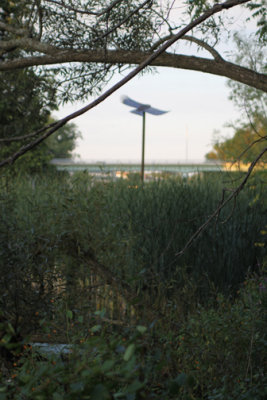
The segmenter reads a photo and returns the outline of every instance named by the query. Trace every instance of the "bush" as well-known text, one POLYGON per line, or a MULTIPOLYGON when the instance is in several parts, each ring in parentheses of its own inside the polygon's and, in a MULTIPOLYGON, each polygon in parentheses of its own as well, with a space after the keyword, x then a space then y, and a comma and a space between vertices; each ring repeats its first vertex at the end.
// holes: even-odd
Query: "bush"
MULTIPOLYGON (((9 376, 3 376, 0 391, 0 400, 19 399, 96 399, 160 399, 199 400, 204 399, 213 400, 217 399, 228 400, 242 399, 251 400, 265 400, 267 392, 266 368, 267 296, 266 271, 260 275, 253 274, 243 284, 234 301, 221 294, 208 305, 199 307, 188 315, 187 319, 176 317, 176 330, 171 324, 164 327, 155 322, 147 329, 143 326, 124 328, 112 333, 103 313, 96 313, 93 319, 98 318, 98 323, 83 335, 71 336, 73 347, 73 353, 62 356, 50 356, 26 346, 22 357, 15 362, 9 376)), ((72 322, 73 314, 68 310, 65 316, 72 322)))
MULTIPOLYGON (((267 343, 267 282, 266 274, 260 276, 254 275, 245 281, 234 301, 221 294, 217 296, 214 304, 207 307, 199 306, 195 312, 190 314, 180 330, 179 336, 175 338, 177 346, 176 355, 176 368, 187 377, 191 377, 191 391, 197 394, 198 398, 233 400, 238 399, 248 399, 253 400, 266 398, 267 392, 266 365, 267 343)), ((188 399, 186 385, 176 385, 179 399, 188 399)))

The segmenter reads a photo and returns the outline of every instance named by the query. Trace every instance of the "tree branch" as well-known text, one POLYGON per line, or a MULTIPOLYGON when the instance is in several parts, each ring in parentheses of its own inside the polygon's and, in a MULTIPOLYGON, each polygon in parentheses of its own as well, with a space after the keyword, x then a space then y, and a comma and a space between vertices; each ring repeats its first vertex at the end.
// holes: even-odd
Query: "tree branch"
POLYGON ((56 123, 57 122, 54 122, 50 124, 49 125, 38 130, 29 134, 21 136, 10 137, 6 138, 0 138, 0 143, 9 143, 17 141, 20 141, 34 137, 45 131, 50 128, 54 127, 56 123))
POLYGON ((45 0, 46 2, 54 4, 69 10, 69 11, 73 11, 79 14, 88 15, 93 15, 98 16, 98 17, 110 12, 114 7, 122 1, 123 0, 115 0, 108 6, 102 10, 98 11, 76 9, 76 8, 66 5, 62 0, 61 2, 54 0, 45 0))
MULTIPOLYGON (((0 30, 2 25, 3 30, 9 31, 18 35, 22 34, 22 32, 27 33, 23 38, 10 39, 6 41, 0 41, 0 48, 1 48, 7 51, 14 48, 20 48, 24 50, 33 51, 37 51, 41 53, 50 54, 54 54, 61 51, 65 52, 70 50, 68 49, 55 47, 47 43, 43 43, 35 39, 30 38, 29 31, 22 29, 18 29, 11 27, 7 24, 0 22, 0 30)), ((101 35, 100 35, 94 40, 89 43, 91 47, 95 42, 97 43, 100 39, 104 39, 129 20, 132 16, 136 14, 149 3, 150 3, 154 0, 146 0, 133 10, 126 16, 114 26, 109 29, 101 35)), ((40 32, 37 38, 39 40, 40 32)))
MULTIPOLYGON (((152 52, 101 49, 75 50, 68 48, 60 48, 25 36, 23 37, 0 42, 0 48, 6 52, 18 48, 32 52, 42 53, 45 55, 37 55, 0 61, 0 71, 4 71, 41 65, 51 65, 75 62, 119 64, 140 64, 149 57, 151 56, 152 52)), ((182 39, 189 40, 204 48, 213 55, 214 60, 205 58, 160 52, 159 54, 155 51, 156 56, 151 60, 150 65, 185 69, 199 71, 225 77, 242 83, 263 91, 267 92, 267 76, 252 70, 224 60, 216 50, 201 40, 191 36, 183 35, 182 39)), ((248 2, 249 0, 229 0, 222 4, 216 4, 213 8, 212 15, 224 9, 248 2)), ((26 29, 18 29, 0 21, 0 29, 5 29, 17 34, 22 33, 27 34, 26 29)), ((176 35, 171 34, 158 41, 151 49, 155 50, 158 46, 171 41, 175 42, 176 35)), ((108 31, 102 36, 104 37, 112 31, 108 31)), ((146 0, 141 6, 142 6, 150 1, 146 0)))
POLYGON ((145 0, 141 5, 136 8, 131 12, 122 20, 119 22, 113 27, 107 31, 102 35, 101 34, 100 38, 104 38, 108 36, 109 34, 113 32, 126 22, 135 14, 139 12, 144 6, 152 1, 153 0, 145 0))
POLYGON ((29 31, 27 29, 23 28, 16 28, 12 25, 6 23, 2 21, 0 21, 0 30, 6 31, 7 32, 17 34, 15 35, 29 36, 29 31))
MULTIPOLYGON (((21 38, 11 39, 4 41, 0 41, 0 48, 6 50, 11 49, 9 48, 14 47, 19 48, 23 50, 34 51, 48 55, 53 55, 58 53, 58 55, 70 50, 68 49, 61 48, 54 46, 53 46, 47 43, 43 43, 29 37, 23 37, 21 38)), ((7 63, 12 60, 10 60, 0 64, 1 65, 7 63)), ((28 58, 21 58, 21 60, 26 59, 28 58)))
POLYGON ((77 111, 58 121, 55 126, 49 129, 46 127, 48 131, 32 142, 22 147, 12 155, 0 163, 0 167, 9 164, 11 164, 17 159, 46 139, 53 133, 63 126, 69 121, 83 114, 102 102, 112 94, 138 74, 141 71, 149 65, 152 65, 155 60, 171 46, 188 32, 216 13, 221 12, 223 9, 232 7, 239 4, 248 2, 250 0, 229 0, 222 4, 216 4, 211 8, 207 10, 201 15, 182 29, 172 38, 161 46, 158 50, 150 55, 125 77, 113 86, 91 103, 77 111))
POLYGON ((191 247, 193 243, 199 236, 203 231, 205 231, 208 226, 213 219, 218 216, 220 212, 225 206, 227 204, 234 198, 236 198, 242 189, 243 189, 247 182, 254 168, 258 162, 267 150, 266 146, 251 164, 245 177, 241 183, 232 193, 227 199, 222 202, 221 203, 212 214, 205 222, 205 223, 200 226, 187 242, 182 250, 175 254, 176 258, 184 254, 186 250, 187 250, 191 247))
POLYGON ((168 34, 170 35, 167 35, 161 38, 155 43, 151 46, 150 51, 154 51, 155 50, 161 45, 165 42, 170 39, 175 35, 171 34, 168 34))
MULTIPOLYGON (((6 61, 0 63, 0 71, 5 71, 41 65, 52 65, 73 62, 103 63, 103 61, 109 64, 140 64, 149 57, 155 53, 149 53, 138 51, 110 50, 105 51, 96 49, 96 50, 79 51, 56 49, 51 46, 47 45, 50 54, 42 56, 35 56, 23 58, 19 58, 6 61)), ((152 59, 149 65, 161 67, 167 67, 197 71, 225 77, 250 86, 263 91, 267 93, 267 75, 259 73, 242 66, 220 59, 215 60, 206 58, 169 53, 165 52, 152 59)), ((36 51, 38 51, 38 45, 36 45, 36 51)), ((19 42, 12 42, 13 45, 19 42)))
POLYGON ((251 149, 255 144, 260 143, 267 140, 267 134, 266 136, 262 136, 258 139, 255 140, 247 146, 245 150, 243 151, 242 152, 233 163, 232 162, 230 169, 235 163, 239 163, 242 158, 247 152, 247 151, 251 149))
POLYGON ((215 60, 218 61, 224 61, 224 60, 220 54, 211 46, 202 40, 199 39, 192 36, 185 35, 182 40, 186 40, 195 43, 206 50, 210 53, 211 53, 215 60))
MULTIPOLYGON (((194 37, 192 36, 186 35, 180 39, 186 40, 195 43, 201 47, 205 49, 210 53, 211 53, 215 60, 220 61, 224 61, 223 57, 211 46, 209 45, 205 42, 204 41, 194 37)), ((158 46, 168 40, 172 37, 173 37, 173 34, 170 34, 160 39, 151 47, 151 51, 155 50, 158 46)))

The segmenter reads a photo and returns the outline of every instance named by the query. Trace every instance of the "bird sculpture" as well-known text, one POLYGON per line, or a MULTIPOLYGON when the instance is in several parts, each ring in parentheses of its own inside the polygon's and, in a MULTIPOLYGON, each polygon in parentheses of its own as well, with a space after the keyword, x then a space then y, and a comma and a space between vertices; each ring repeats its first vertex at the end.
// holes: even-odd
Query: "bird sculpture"
POLYGON ((145 156, 145 121, 146 113, 147 113, 158 116, 166 113, 169 111, 165 111, 154 108, 147 104, 140 103, 134 100, 133 100, 127 96, 122 96, 121 101, 122 99, 122 103, 126 105, 135 108, 130 112, 141 116, 143 121, 142 124, 143 125, 142 132, 142 149, 141 170, 141 181, 144 182, 144 168, 145 160, 144 162, 145 156))
POLYGON ((152 107, 148 104, 143 104, 131 99, 127 96, 123 96, 122 99, 122 103, 128 106, 135 108, 135 109, 131 111, 132 113, 137 114, 142 116, 144 112, 145 113, 149 113, 153 115, 161 115, 166 113, 169 111, 165 111, 157 109, 152 107))

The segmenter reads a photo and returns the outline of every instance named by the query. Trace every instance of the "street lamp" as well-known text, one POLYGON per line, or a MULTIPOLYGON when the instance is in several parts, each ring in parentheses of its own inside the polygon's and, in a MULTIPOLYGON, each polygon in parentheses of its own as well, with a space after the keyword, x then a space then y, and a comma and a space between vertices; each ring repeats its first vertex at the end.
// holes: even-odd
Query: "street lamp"
POLYGON ((161 115, 166 113, 169 111, 164 111, 154 108, 147 104, 143 104, 135 101, 126 96, 122 96, 122 103, 128 106, 136 108, 135 109, 130 111, 135 114, 140 115, 143 117, 142 122, 142 151, 141 172, 141 177, 142 183, 144 180, 144 166, 145 144, 145 117, 146 113, 148 113, 154 115, 161 115))

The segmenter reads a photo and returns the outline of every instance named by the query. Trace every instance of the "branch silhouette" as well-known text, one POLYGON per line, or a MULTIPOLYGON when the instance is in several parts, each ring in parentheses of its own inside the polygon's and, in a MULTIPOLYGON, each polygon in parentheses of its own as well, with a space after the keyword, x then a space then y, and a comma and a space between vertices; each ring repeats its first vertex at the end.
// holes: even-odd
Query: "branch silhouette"
POLYGON ((247 3, 250 0, 228 0, 223 3, 216 4, 193 21, 192 21, 166 42, 157 50, 151 54, 132 71, 125 77, 114 85, 95 100, 84 107, 58 121, 53 127, 49 126, 42 128, 45 133, 33 141, 23 146, 17 151, 4 160, 0 162, 0 168, 6 165, 12 164, 19 158, 42 142, 71 120, 85 113, 98 105, 132 79, 140 72, 149 65, 159 56, 163 53, 171 46, 194 28, 215 14, 241 4, 247 3))
POLYGON ((175 254, 176 257, 179 257, 184 254, 186 250, 187 250, 191 247, 193 243, 199 236, 203 231, 205 231, 208 226, 212 220, 218 216, 220 212, 225 206, 227 204, 233 199, 235 199, 244 187, 246 184, 253 170, 258 162, 267 150, 267 147, 265 147, 254 160, 255 161, 251 162, 250 166, 244 178, 241 183, 236 189, 232 191, 232 193, 227 199, 222 201, 221 203, 216 209, 208 218, 197 230, 190 238, 187 242, 182 250, 175 254))

